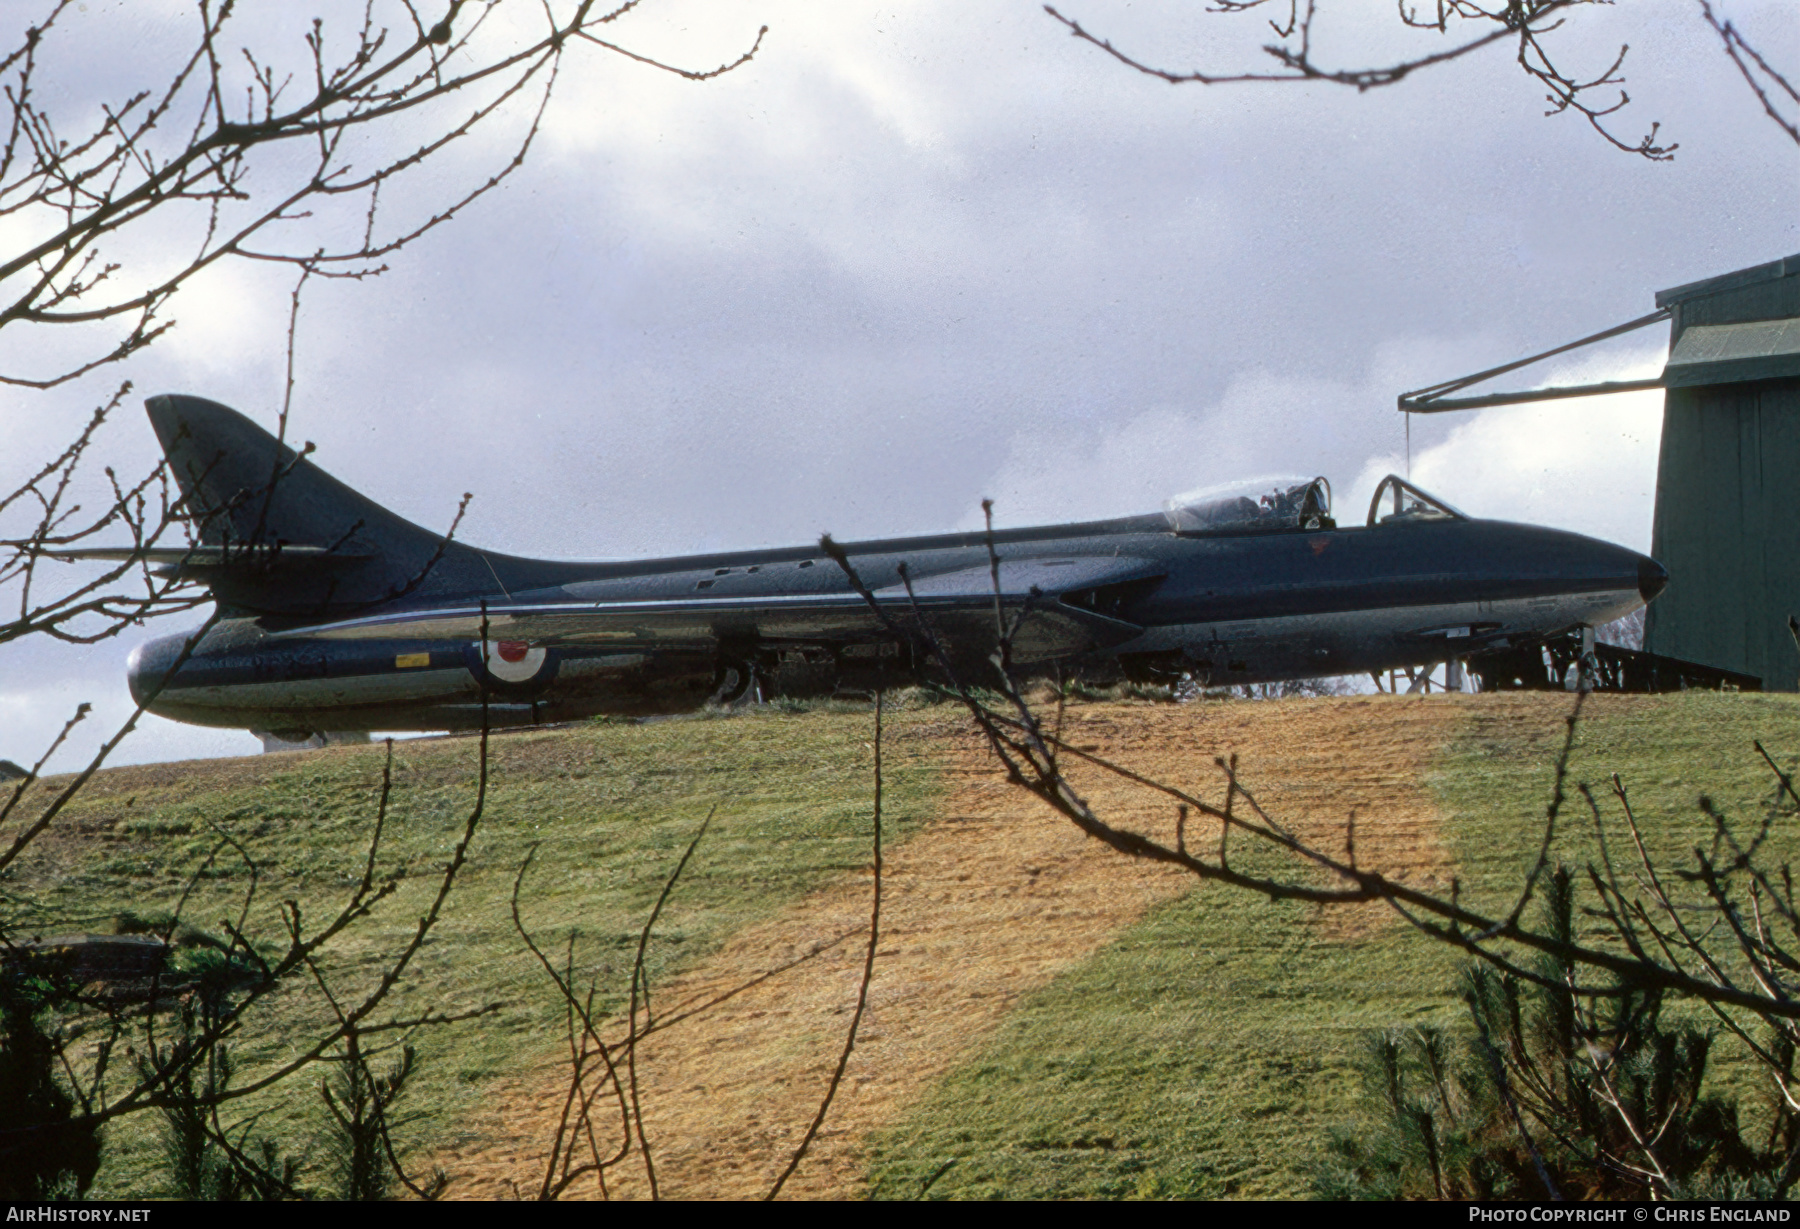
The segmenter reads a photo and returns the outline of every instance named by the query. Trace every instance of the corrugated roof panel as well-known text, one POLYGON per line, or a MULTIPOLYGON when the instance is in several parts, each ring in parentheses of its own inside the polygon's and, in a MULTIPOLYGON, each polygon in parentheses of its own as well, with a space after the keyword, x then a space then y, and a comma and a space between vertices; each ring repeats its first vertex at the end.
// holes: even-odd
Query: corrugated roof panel
POLYGON ((1681 331, 1674 344, 1662 378, 1667 388, 1730 383, 1742 381, 1800 376, 1800 317, 1720 325, 1693 325, 1681 331))

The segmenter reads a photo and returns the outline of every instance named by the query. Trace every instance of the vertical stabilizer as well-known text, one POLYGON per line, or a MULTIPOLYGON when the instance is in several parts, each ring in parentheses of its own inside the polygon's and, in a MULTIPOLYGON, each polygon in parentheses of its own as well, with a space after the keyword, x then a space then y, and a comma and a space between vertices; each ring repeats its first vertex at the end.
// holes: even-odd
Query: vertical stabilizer
POLYGON ((188 569, 207 582, 222 603, 256 613, 307 616, 341 615, 405 596, 483 596, 501 591, 480 552, 406 521, 332 477, 238 412, 203 398, 170 394, 149 398, 146 407, 183 498, 183 510, 204 546, 225 547, 225 563, 188 569), (233 547, 246 548, 234 564, 233 547), (309 548, 283 555, 283 547, 309 548))

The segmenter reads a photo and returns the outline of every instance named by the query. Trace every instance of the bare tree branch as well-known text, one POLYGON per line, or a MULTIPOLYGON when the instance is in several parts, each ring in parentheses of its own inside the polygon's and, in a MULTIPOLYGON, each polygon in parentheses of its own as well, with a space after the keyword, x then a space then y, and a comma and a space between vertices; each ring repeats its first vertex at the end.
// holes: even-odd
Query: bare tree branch
MULTIPOLYGON (((1631 101, 1621 72, 1629 47, 1623 44, 1605 67, 1591 73, 1570 69, 1550 51, 1546 38, 1582 16, 1582 10, 1611 0, 1430 0, 1416 6, 1397 0, 1397 27, 1461 39, 1441 50, 1375 64, 1344 66, 1325 63, 1318 49, 1318 26, 1327 6, 1323 0, 1214 0, 1206 12, 1229 17, 1266 9, 1285 10, 1285 18, 1267 21, 1276 39, 1257 48, 1267 67, 1228 69, 1173 69, 1126 50, 1049 3, 1044 10, 1074 37, 1096 47, 1126 67, 1171 84, 1219 85, 1310 81, 1341 85, 1360 92, 1395 85, 1418 72, 1450 64, 1499 44, 1512 44, 1520 71, 1544 89, 1548 115, 1576 113, 1612 147, 1655 161, 1669 161, 1679 146, 1659 143, 1659 122, 1635 140, 1619 135, 1612 121, 1631 101)), ((1791 77, 1775 68, 1734 25, 1718 16, 1710 0, 1698 0, 1701 13, 1769 116, 1794 141, 1800 144, 1800 96, 1791 77)), ((1366 15, 1347 7, 1330 11, 1366 21, 1366 15)))
POLYGON ((60 1, 0 61, 7 134, 0 146, 0 216, 39 236, 15 253, 0 254, 0 336, 8 327, 119 324, 122 329, 78 360, 44 371, 0 370, 0 384, 52 388, 149 346, 174 323, 166 313, 178 291, 195 275, 229 257, 291 264, 317 276, 362 278, 382 273, 387 257, 487 194, 522 164, 538 132, 568 49, 580 43, 698 82, 747 64, 761 47, 765 26, 739 55, 708 69, 685 68, 641 54, 599 33, 638 7, 635 1, 606 10, 591 0, 548 0, 537 7, 543 27, 520 45, 500 24, 501 15, 528 10, 522 0, 474 6, 451 0, 442 19, 427 28, 412 0, 370 0, 347 46, 338 51, 319 17, 289 49, 230 47, 235 9, 231 1, 198 0, 190 48, 159 89, 137 89, 100 106, 100 118, 74 140, 59 135, 66 122, 38 87, 46 60, 78 55, 55 22, 67 11, 60 1), (512 152, 491 173, 413 218, 389 226, 381 210, 382 188, 476 132, 513 114, 532 96, 512 152), (193 227, 193 246, 172 271, 133 275, 126 255, 107 255, 154 221, 164 229, 180 217, 193 227), (356 202, 363 223, 357 240, 323 243, 291 225, 339 199, 356 202), (358 164, 369 152, 347 138, 378 129, 392 150, 402 122, 424 129, 417 145, 358 164), (287 160, 305 150, 297 171, 287 160))

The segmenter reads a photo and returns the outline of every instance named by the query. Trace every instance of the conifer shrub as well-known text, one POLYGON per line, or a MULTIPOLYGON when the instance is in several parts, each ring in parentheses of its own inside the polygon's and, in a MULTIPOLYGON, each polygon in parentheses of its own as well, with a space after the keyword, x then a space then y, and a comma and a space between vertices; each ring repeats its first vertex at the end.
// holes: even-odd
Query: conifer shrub
MULTIPOLYGON (((1665 995, 1615 980, 1607 984, 1555 957, 1543 956, 1512 973, 1481 962, 1464 967, 1459 988, 1466 1024, 1456 1031, 1418 1026, 1368 1036, 1360 1062, 1364 1084, 1361 1120, 1332 1131, 1315 1175, 1314 1192, 1321 1198, 1490 1200, 1509 1199, 1784 1198, 1795 1179, 1800 1119, 1783 1101, 1771 1100, 1758 1130, 1745 1127, 1735 1100, 1708 1089, 1714 1030, 1667 1017, 1665 995)), ((1573 888, 1566 869, 1548 877, 1543 907, 1545 931, 1569 943, 1573 938, 1573 888)), ((1791 1072, 1793 1054, 1776 1041, 1791 1072)))

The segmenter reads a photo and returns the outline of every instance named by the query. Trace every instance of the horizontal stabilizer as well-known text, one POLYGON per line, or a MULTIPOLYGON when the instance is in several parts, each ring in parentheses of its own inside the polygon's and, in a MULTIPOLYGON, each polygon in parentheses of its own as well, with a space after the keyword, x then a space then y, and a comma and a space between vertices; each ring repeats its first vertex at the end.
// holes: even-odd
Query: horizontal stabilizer
POLYGON ((113 547, 65 549, 46 548, 37 552, 46 557, 64 561, 141 562, 152 565, 159 576, 205 581, 226 573, 248 578, 274 571, 309 571, 332 568, 347 568, 369 558, 368 554, 314 546, 298 546, 278 543, 270 546, 239 545, 171 547, 113 547))

